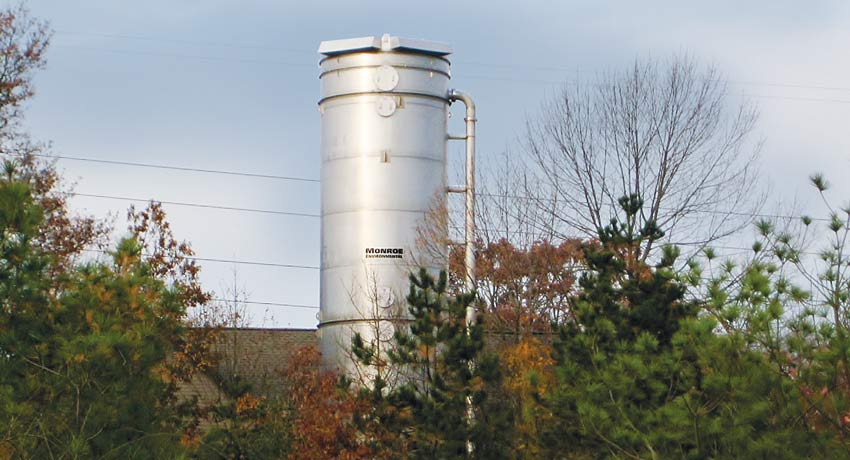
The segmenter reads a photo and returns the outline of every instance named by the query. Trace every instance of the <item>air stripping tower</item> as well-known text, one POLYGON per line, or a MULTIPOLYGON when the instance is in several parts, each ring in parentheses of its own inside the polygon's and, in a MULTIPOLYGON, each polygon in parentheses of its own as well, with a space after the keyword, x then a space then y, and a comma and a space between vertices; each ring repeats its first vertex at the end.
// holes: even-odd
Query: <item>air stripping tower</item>
POLYGON ((349 351, 353 334, 358 331, 368 341, 392 332, 407 316, 405 301, 409 271, 424 267, 435 273, 447 267, 447 245, 438 241, 427 249, 422 244, 423 234, 448 235, 444 213, 446 192, 466 194, 467 284, 473 286, 474 262, 471 244, 474 240, 474 106, 468 95, 449 89, 451 48, 446 44, 386 35, 321 42, 320 80, 322 217, 321 290, 319 322, 320 347, 325 366, 353 372, 349 351), (447 140, 465 140, 467 145, 467 183, 462 186, 447 186, 446 172, 447 140), (457 99, 466 104, 466 134, 453 136, 447 134, 448 106, 457 99))

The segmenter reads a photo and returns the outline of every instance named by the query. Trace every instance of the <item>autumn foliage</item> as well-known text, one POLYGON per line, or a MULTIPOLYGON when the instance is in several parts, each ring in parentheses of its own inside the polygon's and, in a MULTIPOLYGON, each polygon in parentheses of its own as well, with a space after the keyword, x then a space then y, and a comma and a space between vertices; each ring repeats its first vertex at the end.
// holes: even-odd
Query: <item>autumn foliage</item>
MULTIPOLYGON (((535 333, 552 331, 552 325, 565 322, 570 316, 569 298, 574 294, 574 287, 583 265, 582 261, 581 240, 569 240, 556 244, 544 241, 536 242, 526 249, 518 247, 505 239, 486 244, 480 243, 476 251, 477 287, 478 298, 481 303, 487 330, 493 332, 511 333, 516 337, 535 333)), ((463 273, 463 247, 454 247, 450 254, 450 268, 456 279, 463 279, 458 274, 463 273)))
POLYGON ((341 387, 338 374, 321 369, 319 352, 313 347, 306 347, 297 351, 287 367, 283 376, 285 383, 284 393, 293 413, 293 425, 297 428, 294 433, 292 445, 291 458, 306 460, 321 460, 331 458, 345 460, 372 458, 370 451, 363 444, 351 422, 354 414, 364 402, 352 393, 341 387))
MULTIPOLYGON (((128 229, 115 241, 109 224, 70 211, 68 190, 45 148, 21 132, 22 106, 33 94, 32 74, 44 66, 50 28, 19 7, 0 10, 0 198, 0 460, 49 459, 256 459, 341 460, 413 458, 520 459, 626 459, 707 458, 850 459, 850 279, 846 252, 850 234, 850 209, 832 210, 826 222, 833 241, 818 256, 821 270, 810 271, 792 237, 761 223, 757 226, 764 241, 753 246, 754 256, 740 265, 727 261, 713 274, 693 258, 680 264, 677 247, 656 247, 664 235, 638 195, 623 196, 609 224, 600 227, 594 240, 540 241, 521 247, 506 239, 477 245, 477 292, 462 292, 463 253, 456 245, 450 252, 450 271, 435 279, 424 270, 412 276, 405 325, 377 343, 355 334, 350 355, 365 367, 394 366, 399 378, 354 382, 323 368, 314 346, 297 350, 274 377, 275 384, 262 387, 239 375, 226 375, 219 351, 223 323, 202 315, 190 319, 189 310, 210 304, 191 245, 176 238, 159 202, 128 211, 128 229), (179 389, 195 378, 212 382, 219 398, 211 402, 180 395, 179 389), (813 287, 810 293, 794 285, 793 270, 813 287), (476 322, 467 325, 466 308, 474 304, 480 313, 476 322)), ((441 255, 448 243, 435 237, 431 243, 441 255)), ((822 177, 811 178, 821 194, 828 188, 822 177)))

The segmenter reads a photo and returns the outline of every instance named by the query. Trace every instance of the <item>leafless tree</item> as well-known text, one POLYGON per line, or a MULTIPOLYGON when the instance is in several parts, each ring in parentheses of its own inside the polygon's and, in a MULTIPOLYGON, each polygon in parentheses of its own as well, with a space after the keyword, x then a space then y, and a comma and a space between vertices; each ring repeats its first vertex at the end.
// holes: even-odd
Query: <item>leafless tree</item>
MULTIPOLYGON (((19 125, 23 117, 23 105, 34 95, 33 82, 34 73, 46 65, 45 54, 51 38, 52 32, 47 22, 33 17, 23 2, 16 6, 5 7, 0 10, 0 140, 15 143, 20 132, 19 125)), ((4 145, 3 152, 8 149, 4 145)))
POLYGON ((509 150, 498 156, 493 162, 483 162, 479 172, 480 181, 477 185, 476 227, 477 237, 483 246, 505 240, 519 248, 528 249, 535 243, 543 241, 552 241, 555 236, 551 230, 555 228, 552 213, 544 207, 536 205, 539 200, 538 193, 533 192, 536 187, 534 178, 520 172, 525 168, 520 152, 509 150))
POLYGON ((406 314, 407 304, 402 293, 394 292, 389 288, 381 286, 377 275, 364 265, 363 283, 352 285, 348 294, 351 303, 362 320, 356 325, 350 326, 337 345, 342 351, 341 370, 346 371, 347 376, 357 388, 370 388, 378 378, 390 388, 395 387, 404 379, 404 370, 392 365, 389 360, 388 353, 395 341, 395 332, 401 328, 405 328, 409 320, 406 314), (353 352, 352 341, 355 334, 359 334, 365 347, 374 352, 369 363, 365 363, 353 352))
MULTIPOLYGON (((757 192, 755 164, 760 144, 749 140, 758 115, 756 109, 745 101, 737 105, 730 103, 726 81, 714 66, 699 66, 689 57, 675 57, 667 61, 639 60, 627 71, 602 74, 592 82, 565 87, 556 97, 544 103, 540 115, 529 121, 522 145, 530 161, 523 199, 537 208, 536 226, 557 238, 592 237, 619 211, 618 199, 637 194, 645 205, 637 220, 631 223, 638 229, 651 220, 666 233, 665 241, 700 247, 730 234, 749 224, 761 200, 757 192)), ((651 238, 638 248, 640 260, 645 260, 658 244, 657 239, 651 238)))

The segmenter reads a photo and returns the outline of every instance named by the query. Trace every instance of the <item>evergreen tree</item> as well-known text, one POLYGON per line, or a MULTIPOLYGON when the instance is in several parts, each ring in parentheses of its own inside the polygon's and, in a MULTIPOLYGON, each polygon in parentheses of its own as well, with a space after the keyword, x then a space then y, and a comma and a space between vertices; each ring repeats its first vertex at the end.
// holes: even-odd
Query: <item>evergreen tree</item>
POLYGON ((143 459, 176 458, 182 455, 181 438, 188 414, 176 397, 178 376, 187 359, 186 284, 166 282, 142 256, 142 247, 134 235, 120 242, 109 259, 56 268, 57 259, 37 242, 46 220, 28 182, 19 180, 13 165, 7 161, 0 183, 0 454, 0 458, 29 459, 56 458, 114 458, 143 459))
POLYGON ((574 321, 563 327, 556 348, 557 385, 547 402, 554 416, 547 432, 548 458, 603 459, 761 459, 842 458, 824 448, 819 439, 800 416, 800 392, 771 365, 767 354, 753 347, 742 334, 717 334, 715 320, 699 315, 699 303, 686 299, 686 289, 672 269, 678 251, 665 247, 662 258, 652 267, 633 257, 643 238, 652 235, 657 240, 659 231, 651 221, 641 229, 631 225, 642 204, 637 196, 620 200, 627 219, 622 223, 616 220, 599 232, 599 243, 584 247, 589 272, 580 279, 581 290, 574 303, 574 321))
MULTIPOLYGON (((379 440, 413 459, 440 459, 473 458, 491 459, 506 458, 509 452, 510 418, 499 404, 487 397, 500 378, 498 359, 484 350, 484 328, 480 321, 470 325, 465 324, 465 309, 476 299, 473 292, 450 297, 447 293, 447 277, 444 271, 436 280, 423 269, 418 274, 410 276, 411 287, 407 299, 411 320, 408 326, 396 329, 393 346, 388 352, 388 361, 404 370, 405 379, 395 387, 390 388, 380 379, 362 393, 371 403, 370 411, 364 418, 381 425, 392 433, 383 433, 379 440)), ((363 365, 370 366, 376 358, 374 348, 357 334, 353 341, 353 351, 363 365)))

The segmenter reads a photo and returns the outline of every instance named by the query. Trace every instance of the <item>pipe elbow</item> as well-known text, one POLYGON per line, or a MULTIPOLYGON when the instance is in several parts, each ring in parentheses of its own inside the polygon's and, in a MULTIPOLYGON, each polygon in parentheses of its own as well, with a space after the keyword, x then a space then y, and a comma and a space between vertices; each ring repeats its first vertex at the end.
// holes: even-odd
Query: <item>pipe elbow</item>
POLYGON ((450 101, 459 101, 463 102, 466 107, 467 114, 467 118, 475 119, 475 114, 476 110, 474 101, 470 95, 466 93, 456 89, 450 89, 449 92, 448 97, 450 101))

